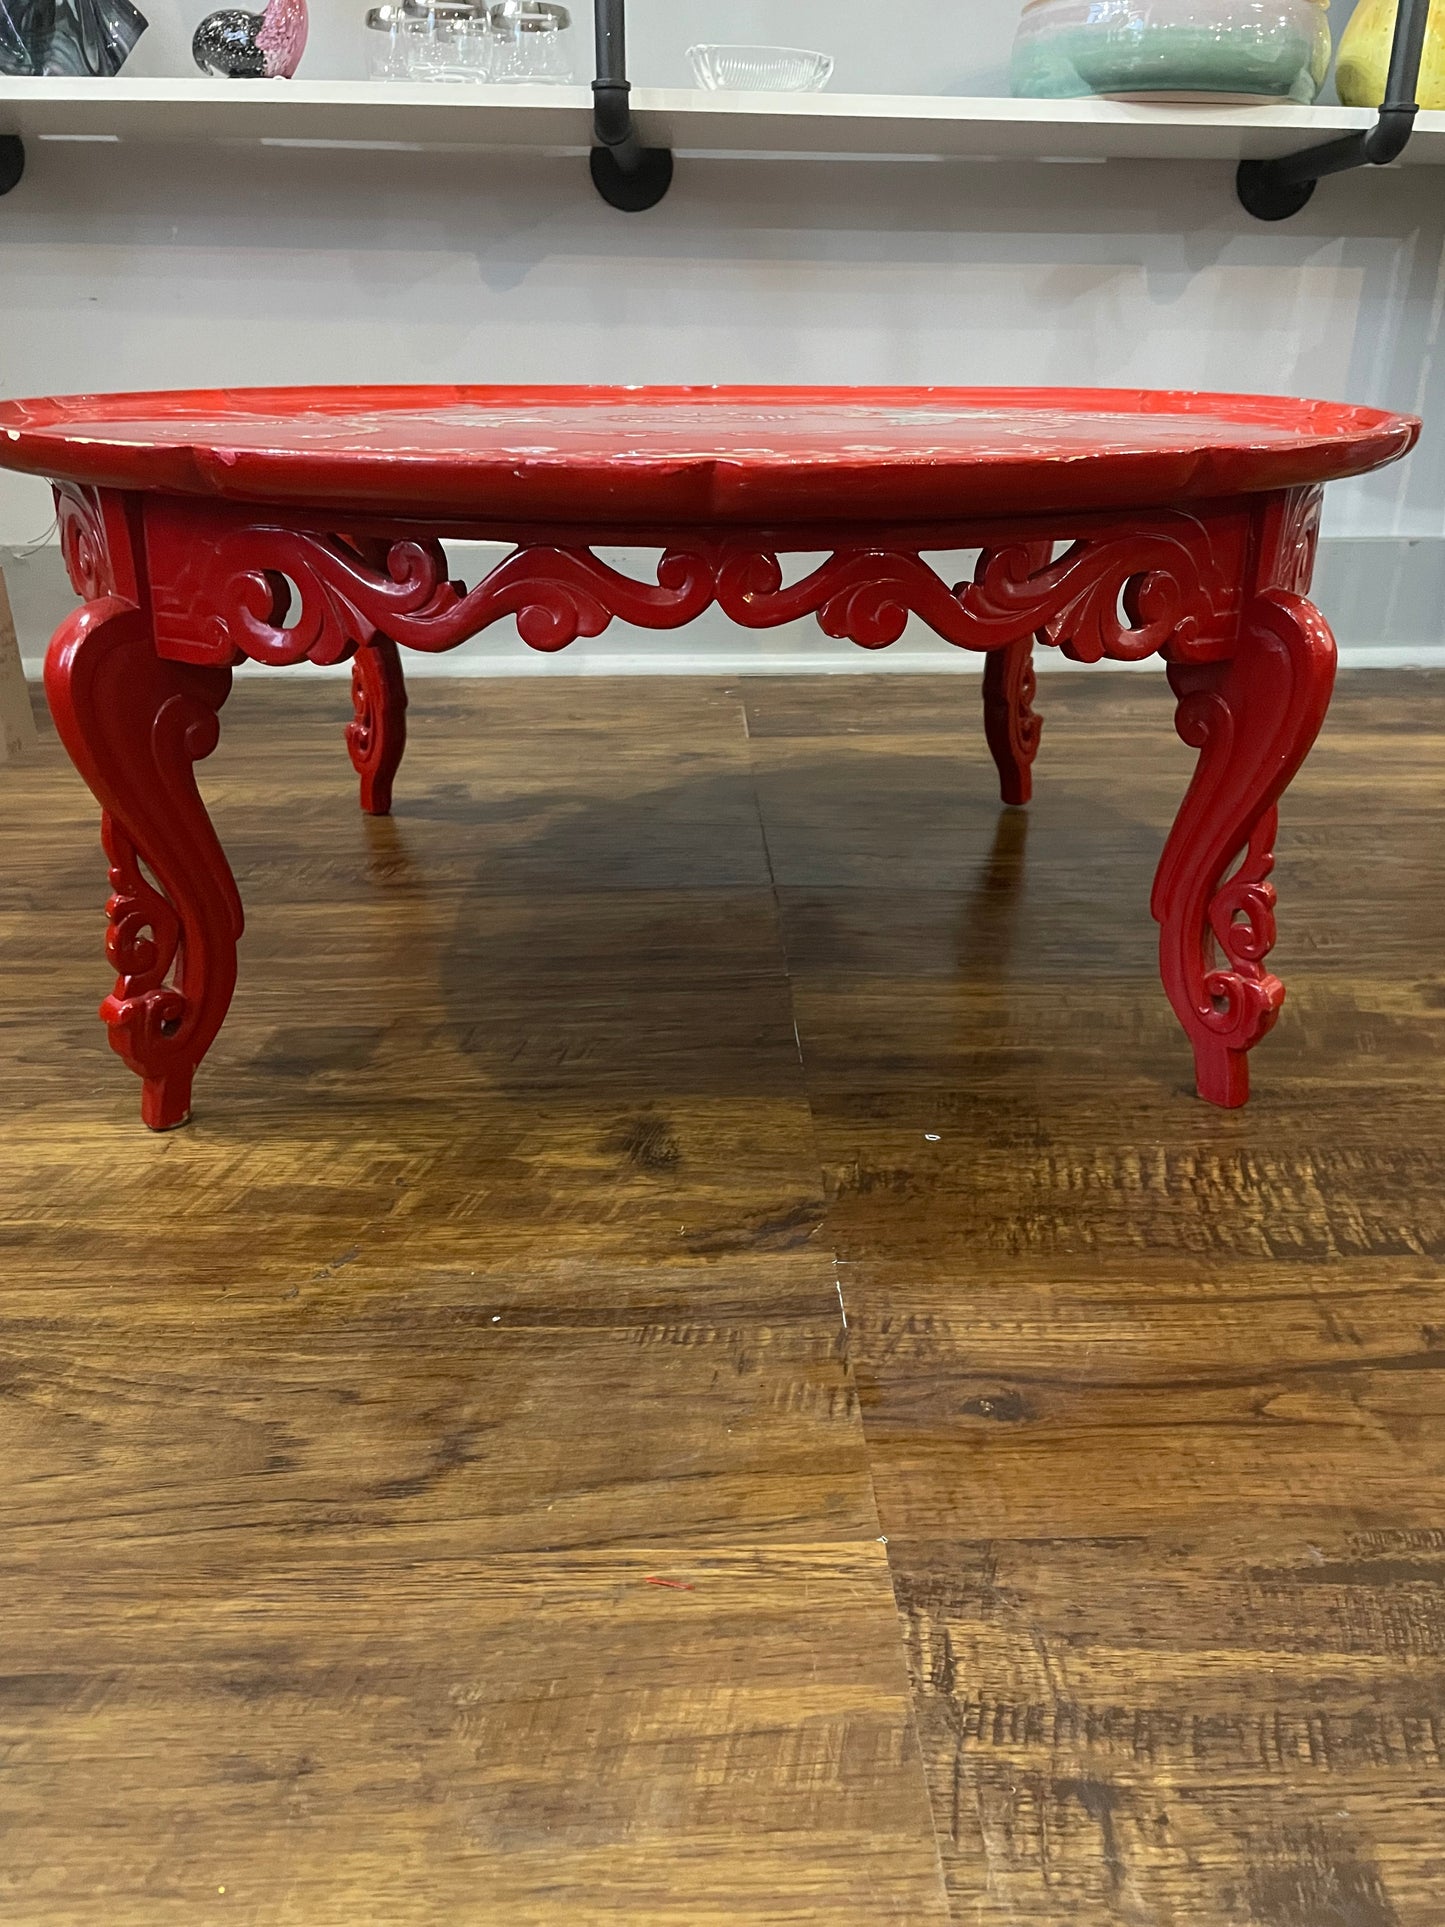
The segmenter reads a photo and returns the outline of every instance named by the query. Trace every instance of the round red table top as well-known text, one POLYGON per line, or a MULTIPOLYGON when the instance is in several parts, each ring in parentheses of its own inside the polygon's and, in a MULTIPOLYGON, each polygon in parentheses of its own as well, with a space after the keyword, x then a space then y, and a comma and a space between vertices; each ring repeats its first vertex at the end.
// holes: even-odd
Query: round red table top
POLYGON ((47 398, 0 403, 0 466, 76 482, 276 505, 308 505, 435 517, 639 523, 908 519, 930 521, 1059 509, 1149 507, 1314 483, 1368 471, 1407 453, 1420 431, 1414 419, 1351 406, 1281 398, 1131 390, 490 386, 224 390, 47 398))

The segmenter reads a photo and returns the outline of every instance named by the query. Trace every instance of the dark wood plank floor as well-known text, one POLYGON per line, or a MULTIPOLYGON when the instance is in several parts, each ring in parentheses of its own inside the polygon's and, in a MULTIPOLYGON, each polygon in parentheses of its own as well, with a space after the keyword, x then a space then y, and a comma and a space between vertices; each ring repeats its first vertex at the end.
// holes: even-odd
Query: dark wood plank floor
POLYGON ((1146 900, 1155 856, 1190 767, 1157 676, 1050 677, 1037 805, 999 811, 970 683, 949 679, 417 683, 397 816, 362 820, 339 738, 344 689, 275 676, 238 688, 204 783, 249 904, 241 986, 187 1131, 153 1139, 95 1020, 102 879, 91 804, 53 743, 0 774, 0 1641, 0 1918, 27 1927, 390 1927, 391 1923, 1053 1927, 1438 1927, 1445 1914, 1445 1209, 1442 1193, 1445 677, 1346 677, 1325 736, 1285 805, 1280 965, 1292 993, 1244 1114, 1214 1113, 1190 1096, 1187 1050, 1158 989, 1146 900))

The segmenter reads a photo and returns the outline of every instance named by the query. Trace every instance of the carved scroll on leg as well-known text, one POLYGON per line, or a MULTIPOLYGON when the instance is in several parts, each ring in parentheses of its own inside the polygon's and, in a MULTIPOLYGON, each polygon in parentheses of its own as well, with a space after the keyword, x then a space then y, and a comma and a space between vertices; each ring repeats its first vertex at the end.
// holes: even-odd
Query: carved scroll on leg
POLYGON ((1043 723, 1032 708, 1036 687, 1032 637, 989 652, 985 660, 983 698, 986 739, 999 773, 1002 801, 1019 807, 1029 802, 1032 794, 1032 767, 1039 745, 1043 723))
POLYGON ((1160 862, 1152 910, 1161 927, 1161 971, 1167 993, 1193 1045, 1199 1096, 1224 1107, 1242 1106, 1248 1095, 1247 1052, 1273 1027, 1285 989, 1266 967, 1276 936, 1273 869, 1278 800, 1297 771, 1323 723, 1333 686, 1336 652, 1330 629, 1313 605, 1287 590, 1269 590, 1256 597, 1243 617, 1238 652, 1227 661, 1170 664, 1169 678, 1178 700, 1176 724, 1182 739, 1200 752, 1198 765, 1160 862))
POLYGON ((118 974, 115 988, 100 1007, 113 1047, 143 1080, 142 1120, 157 1131, 183 1123, 189 1115, 193 1074, 219 1030, 233 994, 242 912, 235 884, 197 788, 192 765, 216 748, 219 711, 230 689, 231 669, 169 662, 157 657, 144 613, 113 596, 89 603, 60 626, 45 664, 47 696, 63 743, 102 808, 102 837, 110 863, 107 953, 118 974))
POLYGON ((379 635, 359 649, 352 662, 352 692, 354 715, 345 732, 347 749, 360 778, 361 807, 366 814, 387 815, 391 811, 393 782, 405 751, 407 695, 404 674, 396 644, 379 635))

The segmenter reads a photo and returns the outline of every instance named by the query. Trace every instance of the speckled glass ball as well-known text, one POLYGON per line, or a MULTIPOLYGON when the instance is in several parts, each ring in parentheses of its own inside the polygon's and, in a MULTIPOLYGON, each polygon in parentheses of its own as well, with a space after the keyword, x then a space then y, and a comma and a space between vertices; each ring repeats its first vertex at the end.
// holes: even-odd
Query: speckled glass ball
POLYGON ((257 42, 263 16, 240 9, 223 9, 203 19, 193 36, 192 53, 198 67, 209 75, 231 78, 261 78, 265 76, 265 58, 257 42))
POLYGON ((290 78, 294 73, 306 45, 308 22, 305 0, 270 0, 262 12, 255 13, 239 8, 225 8, 206 17, 199 25, 192 40, 192 53, 198 67, 207 74, 228 78, 290 78))

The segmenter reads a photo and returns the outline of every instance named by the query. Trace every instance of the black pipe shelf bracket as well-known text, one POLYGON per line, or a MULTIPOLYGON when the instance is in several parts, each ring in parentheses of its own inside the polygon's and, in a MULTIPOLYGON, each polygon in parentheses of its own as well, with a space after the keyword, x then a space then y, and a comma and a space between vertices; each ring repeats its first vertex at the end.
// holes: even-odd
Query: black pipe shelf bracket
POLYGON ((19 136, 11 135, 0 135, 0 196, 7 194, 17 186, 24 172, 25 160, 24 146, 19 136))
POLYGON ((1270 160, 1245 160, 1237 172, 1237 194, 1246 211, 1260 220, 1273 222, 1290 218, 1305 208, 1321 178, 1367 166, 1384 166, 1398 159, 1411 139, 1418 110, 1417 89, 1431 0, 1399 0, 1385 94, 1375 126, 1361 133, 1349 135, 1294 155, 1270 160))
POLYGON ((632 117, 626 59, 624 0, 595 0, 597 77, 593 83, 594 109, 594 142, 590 156, 591 177, 599 195, 610 205, 625 212, 641 212, 656 206, 666 195, 673 180, 673 155, 669 149, 643 147, 632 117))

